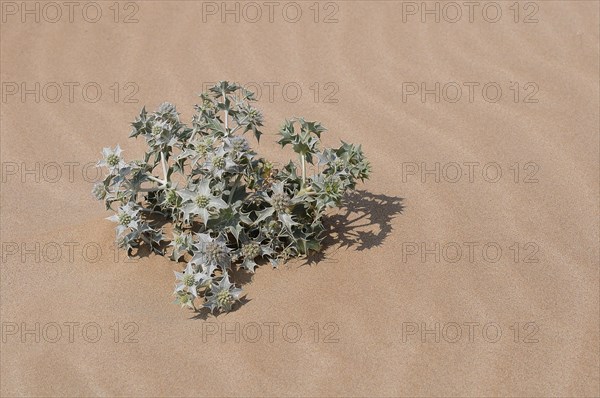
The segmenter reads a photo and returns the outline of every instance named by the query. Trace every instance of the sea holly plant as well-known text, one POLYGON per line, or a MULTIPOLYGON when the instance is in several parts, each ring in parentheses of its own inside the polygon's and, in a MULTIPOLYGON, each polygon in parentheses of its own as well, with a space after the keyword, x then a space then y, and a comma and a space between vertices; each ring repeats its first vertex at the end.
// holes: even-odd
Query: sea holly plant
POLYGON ((294 257, 305 256, 312 251, 320 251, 325 229, 322 223, 328 211, 341 205, 345 194, 354 189, 359 180, 363 181, 369 177, 370 165, 359 146, 343 142, 338 148, 321 148, 321 135, 327 130, 319 123, 297 118, 286 120, 280 130, 278 143, 284 148, 289 146, 297 156, 280 169, 253 151, 245 133, 250 133, 258 142, 262 134, 263 114, 252 105, 255 100, 253 93, 236 84, 223 81, 201 94, 190 124, 183 123, 174 105, 165 102, 153 113, 144 108, 133 123, 130 137, 144 138, 148 147, 142 160, 126 161, 120 146, 104 148, 102 160, 97 163, 107 171, 104 179, 93 187, 93 195, 115 213, 107 219, 116 223, 116 240, 131 255, 143 247, 185 265, 181 272, 175 272, 175 298, 180 305, 198 310, 203 307, 213 313, 230 311, 240 299, 242 293, 234 278, 241 272, 253 272, 259 264, 270 263, 274 268, 294 257), (307 170, 308 163, 316 166, 317 172, 307 170))

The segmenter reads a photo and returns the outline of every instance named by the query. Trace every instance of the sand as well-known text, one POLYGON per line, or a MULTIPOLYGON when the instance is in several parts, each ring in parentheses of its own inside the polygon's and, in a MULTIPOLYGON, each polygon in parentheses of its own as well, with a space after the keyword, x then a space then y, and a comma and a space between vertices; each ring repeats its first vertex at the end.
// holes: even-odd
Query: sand
POLYGON ((2 328, 0 393, 4 396, 599 396, 599 60, 599 7, 596 1, 558 1, 478 3, 469 22, 469 7, 439 4, 439 23, 431 13, 421 22, 420 3, 350 1, 278 3, 269 22, 269 6, 259 1, 260 19, 255 6, 238 5, 239 13, 221 15, 221 2, 159 1, 120 3, 117 15, 113 3, 100 1, 100 20, 93 5, 77 3, 70 22, 68 6, 33 2, 2 2, 1 46, 1 110, 2 210, 1 316, 2 328), (259 153, 282 160, 291 154, 277 149, 274 133, 285 117, 300 116, 321 121, 329 130, 323 138, 331 146, 341 140, 362 144, 373 165, 373 176, 349 203, 349 214, 332 217, 333 234, 324 256, 308 266, 299 260, 277 270, 263 266, 245 286, 248 302, 227 315, 200 320, 172 303, 173 273, 179 266, 158 255, 129 260, 112 246, 114 230, 102 205, 89 196, 96 172, 87 165, 100 159, 102 147, 120 143, 128 160, 142 153, 145 143, 127 139, 129 124, 143 105, 153 110, 165 99, 176 104, 187 121, 203 85, 223 79, 258 85, 267 124, 259 153), (35 14, 20 14, 26 6, 35 14))

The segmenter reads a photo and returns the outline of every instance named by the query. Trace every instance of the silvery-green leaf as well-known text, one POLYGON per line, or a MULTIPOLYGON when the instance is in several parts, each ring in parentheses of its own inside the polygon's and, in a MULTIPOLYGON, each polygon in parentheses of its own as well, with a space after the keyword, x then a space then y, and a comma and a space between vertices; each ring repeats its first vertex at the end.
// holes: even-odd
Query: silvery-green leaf
POLYGON ((260 211, 255 211, 256 215, 258 216, 256 220, 254 222, 255 225, 260 223, 262 221, 274 214, 274 208, 272 207, 268 207, 260 211))

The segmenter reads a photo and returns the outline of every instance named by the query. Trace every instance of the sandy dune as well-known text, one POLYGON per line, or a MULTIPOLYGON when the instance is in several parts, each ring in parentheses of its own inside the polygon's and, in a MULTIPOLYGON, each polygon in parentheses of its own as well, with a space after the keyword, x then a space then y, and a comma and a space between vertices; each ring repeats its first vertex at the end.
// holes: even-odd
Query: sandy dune
POLYGON ((439 23, 431 13, 421 22, 420 2, 356 1, 278 3, 269 22, 269 6, 228 2, 232 14, 222 13, 220 2, 154 1, 118 4, 99 1, 99 10, 78 2, 70 21, 67 7, 27 1, 33 14, 23 13, 21 2, 3 2, 0 44, 2 95, 1 112, 2 210, 1 319, 2 325, 0 394, 9 396, 600 396, 599 365, 599 7, 596 1, 549 1, 478 3, 469 22, 469 8, 439 3, 439 23), (294 262, 276 271, 264 266, 245 287, 249 302, 228 315, 202 320, 172 304, 173 272, 179 266, 157 255, 131 260, 113 248, 114 230, 102 206, 89 196, 101 147, 120 143, 128 160, 142 153, 145 143, 127 139, 130 122, 144 104, 151 110, 167 99, 188 119, 202 85, 224 79, 258 86, 268 133, 261 141, 259 152, 283 161, 289 154, 278 150, 273 134, 286 116, 305 116, 329 127, 324 141, 335 146, 340 139, 362 144, 374 167, 373 177, 349 203, 349 215, 332 217, 332 244, 315 265, 294 262))

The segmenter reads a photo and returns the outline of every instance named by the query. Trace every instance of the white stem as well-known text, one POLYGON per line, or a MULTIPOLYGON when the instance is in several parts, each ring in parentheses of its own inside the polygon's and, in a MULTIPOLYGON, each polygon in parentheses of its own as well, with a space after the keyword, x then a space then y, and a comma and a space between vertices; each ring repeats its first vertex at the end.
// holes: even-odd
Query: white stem
POLYGON ((150 180, 160 183, 162 185, 166 185, 166 181, 164 181, 153 176, 149 175, 147 176, 150 180))
POLYGON ((239 122, 237 126, 233 128, 232 133, 233 133, 243 126, 243 125, 247 119, 249 117, 247 116, 240 122, 239 122))
POLYGON ((302 175, 302 182, 304 186, 306 178, 306 173, 305 158, 303 154, 300 155, 301 159, 302 175))
MULTIPOLYGON (((225 123, 225 129, 227 132, 228 126, 228 112, 225 108, 225 120, 224 125, 225 123)), ((224 91, 223 93, 223 97, 224 103, 226 100, 226 96, 224 91)))
POLYGON ((165 159, 164 154, 165 153, 161 152, 161 163, 164 177, 164 181, 167 181, 167 171, 165 159))

